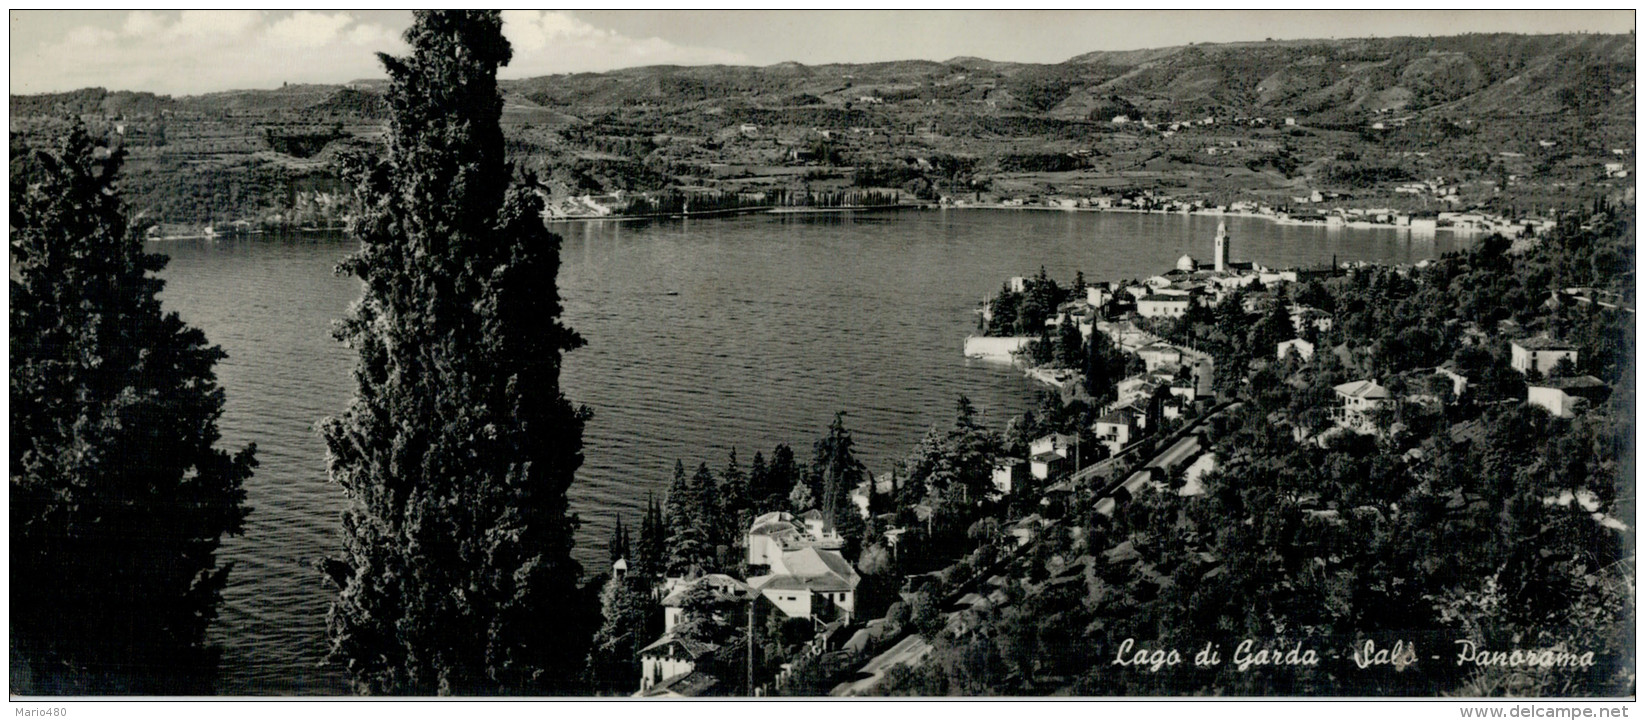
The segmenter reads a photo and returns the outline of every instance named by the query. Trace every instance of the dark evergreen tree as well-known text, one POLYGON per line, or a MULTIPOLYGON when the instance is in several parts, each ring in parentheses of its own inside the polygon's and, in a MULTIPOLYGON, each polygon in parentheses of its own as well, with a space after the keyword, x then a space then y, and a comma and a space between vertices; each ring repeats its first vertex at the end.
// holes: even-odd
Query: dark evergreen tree
POLYGON ((1105 333, 1093 332, 1090 340, 1087 344, 1085 356, 1085 389, 1098 407, 1106 406, 1117 398, 1117 384, 1125 375, 1126 356, 1105 333))
POLYGON ((1061 367, 1072 369, 1082 368, 1085 355, 1084 348, 1084 340, 1073 317, 1069 314, 1063 316, 1058 328, 1056 355, 1056 363, 1061 367))
POLYGON ((578 519, 568 510, 567 491, 582 460, 582 432, 588 411, 572 407, 558 385, 563 354, 582 345, 582 339, 562 323, 557 285, 560 240, 540 222, 541 201, 528 182, 512 186, 504 154, 496 71, 512 57, 496 11, 419 11, 405 36, 412 53, 404 58, 381 56, 389 77, 387 154, 379 160, 356 156, 345 168, 362 212, 352 226, 362 248, 340 267, 363 281, 366 291, 338 332, 359 354, 356 397, 344 415, 324 423, 332 476, 350 498, 343 520, 344 556, 330 567, 341 590, 329 617, 332 660, 345 664, 357 692, 378 694, 555 694, 576 690, 595 613, 577 585, 581 570, 571 555, 578 519))
POLYGON ((686 475, 683 463, 677 460, 673 480, 664 501, 663 516, 666 531, 665 572, 671 575, 685 575, 694 570, 700 570, 710 562, 714 548, 701 512, 704 504, 699 485, 686 475))
POLYGON ((1001 440, 977 421, 975 408, 967 396, 962 394, 957 398, 953 429, 948 433, 948 442, 958 482, 966 489, 967 497, 973 499, 983 498, 992 487, 992 467, 1001 445, 1001 440))
POLYGON ((720 518, 723 525, 722 536, 728 543, 735 544, 735 540, 746 530, 752 518, 748 481, 737 460, 735 447, 728 454, 727 466, 721 475, 721 484, 719 489, 720 511, 720 518))
POLYGON ((728 540, 725 533, 726 528, 721 518, 721 506, 716 477, 705 463, 700 463, 691 480, 691 497, 695 506, 692 513, 694 523, 698 526, 700 534, 705 538, 711 550, 718 546, 725 544, 728 540))
POLYGON ((775 506, 770 510, 783 510, 801 512, 813 507, 794 509, 794 490, 801 483, 803 476, 791 448, 785 444, 780 444, 774 448, 769 469, 769 485, 773 494, 768 501, 775 506))
POLYGON ((1288 308, 1283 302, 1273 301, 1267 307, 1260 320, 1251 332, 1251 351, 1258 356, 1265 354, 1272 357, 1278 344, 1297 337, 1297 332, 1291 320, 1288 308))
POLYGON ((1022 294, 1013 292, 1008 285, 1002 285, 1000 290, 989 303, 989 315, 988 334, 1002 336, 1019 332, 1019 308, 1023 300, 1022 294))
POLYGON ((764 500, 759 511, 763 513, 775 511, 791 510, 790 495, 794 487, 801 477, 801 473, 791 448, 785 444, 778 444, 773 450, 767 469, 764 500))
POLYGON ((691 513, 694 505, 691 501, 691 490, 682 461, 677 459, 671 482, 663 501, 665 527, 670 535, 679 529, 692 524, 691 513))
POLYGON ((663 572, 666 560, 666 539, 667 533, 660 506, 648 491, 646 508, 642 521, 641 533, 634 562, 629 573, 649 577, 655 576, 663 572))
POLYGON ((789 496, 788 510, 797 515, 814 509, 818 509, 821 504, 821 477, 813 473, 804 473, 798 475, 792 486, 789 496))
POLYGON ((247 512, 242 487, 255 465, 252 445, 232 455, 216 447, 223 397, 212 368, 225 354, 160 304, 162 281, 154 277, 167 258, 147 253, 129 227, 114 183, 124 155, 119 150, 99 159, 89 134, 77 124, 51 153, 12 148, 11 203, 10 407, 11 679, 13 694, 209 694, 217 651, 205 641, 231 567, 215 559, 223 535, 240 533, 247 512))
POLYGON ((812 485, 817 491, 818 507, 827 523, 835 527, 848 540, 847 557, 855 557, 854 550, 864 534, 863 520, 850 496, 854 490, 868 479, 867 468, 854 456, 852 436, 843 423, 844 413, 838 411, 825 436, 816 442, 814 459, 811 470, 812 485))
POLYGON ((619 560, 628 559, 631 555, 628 534, 623 524, 620 513, 616 518, 612 536, 608 544, 609 558, 613 565, 619 560))
POLYGON ((763 453, 757 451, 750 465, 747 480, 747 491, 753 513, 758 514, 769 512, 776 509, 768 507, 768 499, 771 494, 770 476, 763 453))
POLYGON ((608 580, 601 593, 602 626, 596 631, 591 644, 585 672, 589 687, 596 693, 626 695, 634 690, 641 671, 639 651, 661 631, 661 608, 653 596, 650 578, 631 574, 623 578, 614 577, 608 580))

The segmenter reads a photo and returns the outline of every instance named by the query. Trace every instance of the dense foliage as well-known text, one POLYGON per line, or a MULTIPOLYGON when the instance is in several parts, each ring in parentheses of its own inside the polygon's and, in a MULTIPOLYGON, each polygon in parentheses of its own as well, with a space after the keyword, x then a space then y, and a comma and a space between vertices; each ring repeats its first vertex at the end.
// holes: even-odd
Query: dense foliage
POLYGON ((14 149, 11 169, 10 404, 11 689, 26 694, 209 694, 218 653, 205 640, 231 567, 214 558, 223 535, 240 533, 247 512, 242 487, 255 463, 251 445, 231 455, 218 447, 217 424, 224 400, 212 367, 226 355, 173 313, 164 312, 158 297, 165 257, 147 253, 130 229, 115 185, 123 154, 103 154, 83 129, 76 126, 51 153, 14 149))
POLYGON ((1198 479, 1204 489, 1190 498, 1146 489, 1111 516, 1093 512, 1089 495, 1017 557, 1000 590, 1004 602, 968 614, 968 632, 957 636, 928 621, 935 649, 922 665, 888 674, 885 693, 1148 695, 1242 694, 1351 695, 1631 695, 1634 689, 1633 602, 1633 315, 1547 293, 1552 287, 1609 290, 1631 307, 1632 217, 1600 205, 1590 214, 1565 218, 1549 239, 1514 253, 1498 238, 1417 268, 1366 268, 1287 290, 1335 318, 1312 362, 1270 360, 1284 295, 1260 300, 1249 314, 1235 301, 1177 321, 1175 335, 1210 348, 1237 369, 1223 388, 1241 403, 1212 421, 1208 434, 1219 467, 1198 479), (1579 361, 1562 372, 1593 374, 1612 388, 1611 396, 1569 420, 1525 404, 1525 380, 1508 366, 1507 340, 1541 333, 1564 339, 1577 347, 1579 361), (1367 436, 1331 430, 1332 385, 1376 377, 1400 399, 1367 436), (1516 650, 1568 655, 1555 665, 1488 665, 1464 654, 1516 650), (1459 396, 1430 369, 1443 362, 1470 380, 1459 396), (1220 655, 1216 665, 1194 662, 1207 644, 1220 655))
POLYGON ((1072 290, 1059 286, 1054 278, 1049 278, 1043 265, 1036 276, 1025 278, 1020 292, 1005 285, 989 302, 989 316, 984 335, 997 336, 1042 336, 1046 331, 1046 322, 1055 316, 1059 305, 1067 301, 1072 290))
POLYGON ((346 666, 357 691, 376 694, 555 694, 574 689, 585 659, 590 622, 571 549, 578 519, 569 512, 566 493, 582 460, 582 430, 587 412, 572 407, 559 388, 560 359, 583 340, 560 322, 558 238, 542 227, 540 199, 524 184, 513 185, 504 159, 496 70, 512 56, 496 12, 422 12, 405 35, 413 54, 405 58, 382 57, 391 80, 389 154, 382 162, 358 161, 349 169, 364 215, 353 226, 362 248, 341 267, 364 281, 365 294, 339 328, 339 336, 359 353, 356 397, 344 415, 324 423, 332 476, 350 499, 343 518, 344 555, 327 566, 340 591, 329 616, 331 659, 346 666))

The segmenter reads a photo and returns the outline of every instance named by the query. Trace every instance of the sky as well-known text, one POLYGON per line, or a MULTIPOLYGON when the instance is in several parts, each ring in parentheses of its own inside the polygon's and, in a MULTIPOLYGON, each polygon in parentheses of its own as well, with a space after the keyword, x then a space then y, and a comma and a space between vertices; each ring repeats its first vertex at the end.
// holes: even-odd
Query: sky
MULTIPOLYGON (((1054 63, 1091 51, 1140 49, 1195 43, 1279 39, 1451 35, 1472 32, 1560 33, 1573 32, 1632 33, 1634 11, 1243 11, 1105 11, 1083 10, 979 11, 749 11, 559 11, 513 10, 504 12, 504 32, 514 46, 514 61, 499 75, 512 78, 662 64, 682 65, 865 62, 971 56, 1004 61, 1054 63)), ((113 11, 15 10, 10 13, 10 93, 60 92, 90 86, 178 95, 278 87, 283 83, 336 83, 383 76, 375 52, 404 53, 401 34, 411 22, 410 11, 113 11)))

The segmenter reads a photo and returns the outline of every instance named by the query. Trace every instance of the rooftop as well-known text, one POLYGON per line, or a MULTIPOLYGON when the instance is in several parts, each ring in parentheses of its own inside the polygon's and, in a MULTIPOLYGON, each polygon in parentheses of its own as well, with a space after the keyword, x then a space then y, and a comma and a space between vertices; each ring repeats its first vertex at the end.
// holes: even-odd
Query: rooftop
POLYGON ((1120 409, 1110 412, 1104 415, 1095 422, 1101 424, 1129 425, 1132 421, 1132 414, 1124 409, 1120 409))
POLYGON ((750 579, 759 590, 803 590, 819 592, 829 592, 852 591, 856 586, 845 579, 831 575, 827 576, 805 577, 785 575, 768 575, 750 579))
POLYGON ((723 574, 710 574, 681 585, 660 602, 665 606, 679 606, 690 589, 702 584, 707 584, 730 595, 747 596, 753 594, 753 589, 747 584, 733 577, 723 574))
POLYGON ((1606 387, 1606 383, 1591 375, 1554 379, 1528 385, 1535 387, 1541 387, 1568 390, 1596 388, 1606 387))
POLYGON ((676 644, 692 658, 695 659, 718 650, 718 645, 679 637, 669 632, 639 651, 642 655, 650 651, 657 650, 676 644))
POLYGON ((1352 398, 1362 398, 1368 400, 1377 400, 1389 398, 1387 390, 1379 385, 1373 380, 1359 380, 1335 386, 1335 391, 1340 395, 1352 398))
POLYGON ((853 587, 859 582, 860 578, 852 566, 839 552, 830 550, 821 550, 814 547, 809 547, 784 553, 772 565, 775 574, 805 578, 835 576, 853 587))
POLYGON ((700 696, 718 685, 718 679, 711 674, 701 671, 694 670, 687 673, 676 675, 653 686, 639 695, 643 697, 655 697, 677 695, 683 697, 700 696))
POLYGON ((1550 338, 1546 336, 1537 336, 1537 337, 1514 340, 1513 344, 1528 350, 1573 350, 1574 346, 1568 343, 1550 338))

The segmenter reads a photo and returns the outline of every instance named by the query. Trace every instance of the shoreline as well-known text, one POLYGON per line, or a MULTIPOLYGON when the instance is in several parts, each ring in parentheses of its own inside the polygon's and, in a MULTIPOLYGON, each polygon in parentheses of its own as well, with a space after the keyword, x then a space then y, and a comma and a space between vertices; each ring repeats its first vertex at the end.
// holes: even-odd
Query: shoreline
POLYGON ((277 227, 243 231, 215 232, 208 226, 199 232, 192 232, 179 234, 147 235, 142 238, 142 242, 162 242, 166 241, 234 239, 277 236, 283 237, 332 233, 347 232, 345 223, 330 227, 316 227, 312 226, 296 227, 277 227))
MULTIPOLYGON (((1324 228, 1328 230, 1386 230, 1421 236, 1430 236, 1441 232, 1472 236, 1502 231, 1470 227, 1443 226, 1426 229, 1382 223, 1355 221, 1332 223, 1311 220, 1303 221, 1257 212, 1205 210, 1167 210, 1089 207, 1057 207, 1041 205, 1009 205, 998 203, 968 203, 963 204, 911 203, 877 206, 808 207, 758 206, 731 209, 628 215, 544 217, 545 225, 608 221, 619 222, 703 218, 708 219, 760 214, 780 216, 827 215, 913 210, 960 211, 970 210, 1015 211, 1228 217, 1265 220, 1274 225, 1324 228)), ((276 228, 216 233, 208 231, 143 237, 144 242, 211 239, 234 237, 313 234, 345 231, 346 225, 331 227, 276 228)))
MULTIPOLYGON (((1430 231, 1425 230, 1419 231, 1408 225, 1404 226, 1389 224, 1357 221, 1334 224, 1318 221, 1300 221, 1262 213, 1207 210, 1164 210, 1090 207, 1058 207, 1039 205, 1007 205, 996 203, 967 203, 963 205, 937 205, 940 210, 1001 210, 1014 211, 1118 213, 1144 215, 1165 215, 1231 217, 1268 220, 1273 225, 1362 230, 1388 230, 1427 235, 1430 231)), ((1432 232, 1445 232, 1474 235, 1495 232, 1477 228, 1445 226, 1433 228, 1432 232)))
POLYGON ((939 207, 934 204, 904 204, 878 206, 843 206, 830 208, 802 206, 756 206, 745 208, 708 211, 693 211, 632 215, 583 216, 563 216, 543 219, 546 224, 600 221, 629 221, 725 217, 756 214, 783 215, 835 214, 857 212, 879 212, 895 210, 927 210, 939 207))
POLYGON ((599 221, 626 221, 726 217, 757 214, 780 215, 812 215, 901 210, 926 210, 949 211, 975 210, 1120 213, 1124 214, 1229 217, 1265 220, 1274 225, 1358 230, 1385 230, 1425 236, 1443 232, 1464 235, 1480 235, 1498 231, 1469 227, 1441 226, 1430 229, 1417 229, 1412 226, 1358 221, 1335 223, 1294 220, 1263 213, 1236 211, 1198 210, 1165 210, 1087 207, 1056 207, 1040 205, 1008 205, 997 203, 967 203, 962 205, 931 203, 906 203, 886 206, 851 206, 831 208, 761 206, 743 209, 634 215, 572 216, 545 218, 545 224, 599 221))

